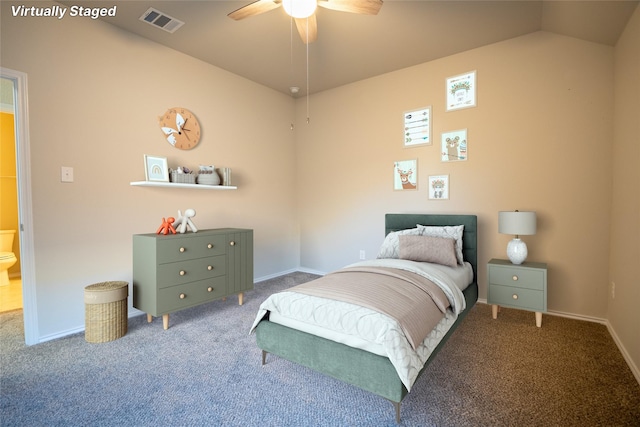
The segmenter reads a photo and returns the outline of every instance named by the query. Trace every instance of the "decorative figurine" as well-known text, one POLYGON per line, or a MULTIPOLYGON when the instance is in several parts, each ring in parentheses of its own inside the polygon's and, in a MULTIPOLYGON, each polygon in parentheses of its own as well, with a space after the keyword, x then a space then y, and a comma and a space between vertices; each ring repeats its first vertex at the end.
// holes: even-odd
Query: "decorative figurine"
POLYGON ((178 218, 176 222, 176 227, 179 233, 184 234, 187 230, 187 225, 191 230, 191 231, 195 233, 198 231, 191 219, 193 217, 196 215, 196 211, 193 209, 186 209, 184 217, 179 209, 178 211, 178 218))
POLYGON ((175 219, 176 218, 170 217, 166 219, 163 216, 162 220, 162 224, 158 229, 156 233, 158 234, 162 234, 167 235, 170 231, 172 234, 176 234, 176 230, 172 224, 174 223, 175 219))

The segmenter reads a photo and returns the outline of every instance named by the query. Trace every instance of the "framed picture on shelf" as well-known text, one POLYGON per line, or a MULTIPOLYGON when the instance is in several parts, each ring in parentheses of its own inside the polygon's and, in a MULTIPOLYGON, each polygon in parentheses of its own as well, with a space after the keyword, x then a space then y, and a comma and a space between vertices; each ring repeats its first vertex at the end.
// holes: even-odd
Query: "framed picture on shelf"
POLYGON ((408 111, 404 113, 404 147, 413 147, 423 145, 431 145, 431 105, 414 111, 408 111))
POLYGON ((429 176, 429 200, 445 200, 449 199, 449 175, 436 175, 434 176, 429 176))
POLYGON ((169 182, 169 175, 167 157, 158 157, 154 156, 144 155, 145 171, 145 177, 146 181, 165 182, 169 182))
POLYGON ((412 160, 398 161, 394 162, 394 169, 393 173, 394 179, 394 190, 416 190, 417 188, 418 177, 417 166, 417 158, 412 160))
POLYGON ((441 133, 441 162, 462 161, 466 161, 468 157, 468 152, 467 129, 463 129, 452 131, 441 133))
POLYGON ((446 81, 446 98, 447 102, 446 107, 447 112, 465 108, 476 107, 476 71, 472 71, 467 73, 447 78, 446 81))

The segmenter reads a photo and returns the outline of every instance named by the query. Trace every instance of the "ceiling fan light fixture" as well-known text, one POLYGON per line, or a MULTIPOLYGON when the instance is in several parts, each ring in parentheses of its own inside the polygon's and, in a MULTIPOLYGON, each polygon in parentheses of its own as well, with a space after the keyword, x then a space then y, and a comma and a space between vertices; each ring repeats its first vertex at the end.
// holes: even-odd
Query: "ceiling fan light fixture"
POLYGON ((317 0, 283 0, 282 2, 285 12, 289 15, 294 18, 307 18, 311 16, 315 11, 317 7, 317 0))

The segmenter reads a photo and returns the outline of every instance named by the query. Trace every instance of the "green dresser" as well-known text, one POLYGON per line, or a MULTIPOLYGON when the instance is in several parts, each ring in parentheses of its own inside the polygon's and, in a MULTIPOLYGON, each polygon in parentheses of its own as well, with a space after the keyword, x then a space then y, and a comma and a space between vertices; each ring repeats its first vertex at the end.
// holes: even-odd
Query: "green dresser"
POLYGON ((493 259, 488 262, 488 303, 492 305, 492 316, 496 320, 499 306, 511 307, 535 312, 536 325, 541 328, 542 313, 547 311, 547 266, 543 263, 526 262, 520 265, 516 265, 507 260, 493 259))
POLYGON ((218 229, 201 230, 196 233, 177 234, 173 235, 141 234, 133 236, 133 307, 146 312, 150 323, 153 316, 163 316, 163 328, 168 329, 169 313, 236 294, 241 306, 243 302, 243 292, 253 289, 253 230, 247 229, 224 228, 218 229))

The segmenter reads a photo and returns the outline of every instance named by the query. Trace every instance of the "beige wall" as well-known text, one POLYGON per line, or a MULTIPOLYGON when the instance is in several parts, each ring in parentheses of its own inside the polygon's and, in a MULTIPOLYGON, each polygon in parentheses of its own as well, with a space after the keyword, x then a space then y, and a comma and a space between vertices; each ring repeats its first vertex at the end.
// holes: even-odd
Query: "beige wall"
MULTIPOLYGON (((479 270, 480 298, 486 298, 486 262, 493 257, 505 258, 506 244, 513 236, 499 235, 497 229, 498 210, 535 210, 538 215, 538 234, 523 237, 529 248, 529 260, 548 263, 548 309, 597 318, 606 317, 609 258, 609 228, 611 212, 613 93, 613 48, 543 32, 538 32, 342 87, 311 97, 311 124, 298 128, 298 198, 301 226, 301 265, 325 272, 357 260, 360 248, 373 258, 384 237, 383 219, 385 212, 477 213, 479 221, 479 270), (441 163, 439 145, 403 148, 402 112, 428 105, 433 107, 433 141, 439 141, 441 132, 464 128, 468 129, 468 161, 441 163), (445 78, 473 70, 477 72, 477 107, 453 112, 445 112, 445 78), (392 187, 393 161, 418 158, 419 191, 394 191, 392 187), (427 175, 449 174, 450 200, 428 201, 427 175)), ((299 106, 299 116, 303 114, 304 106, 299 106)))
POLYGON ((613 193, 610 262, 610 280, 615 283, 615 298, 609 293, 608 320, 617 337, 624 345, 630 358, 635 361, 636 366, 640 366, 640 286, 637 269, 640 258, 640 93, 640 10, 638 7, 616 46, 615 55, 614 94, 615 100, 614 109, 615 113, 613 147, 613 193))
POLYGON ((42 340, 84 326, 83 287, 105 280, 131 280, 131 234, 155 232, 164 217, 177 215, 177 210, 196 209, 195 223, 199 228, 244 227, 255 229, 255 278, 278 274, 299 266, 294 184, 294 133, 289 129, 295 107, 291 98, 224 71, 101 22, 87 19, 12 18, 8 2, 2 2, 1 66, 28 73, 32 191, 39 332, 42 340), (144 179, 143 154, 168 157, 170 166, 208 164, 231 167, 237 191, 184 190, 131 187, 128 183, 144 179), (156 120, 167 108, 181 105, 193 111, 202 125, 202 141, 195 149, 186 152, 170 147, 161 133, 156 120), (75 183, 60 183, 60 166, 74 167, 75 183))

